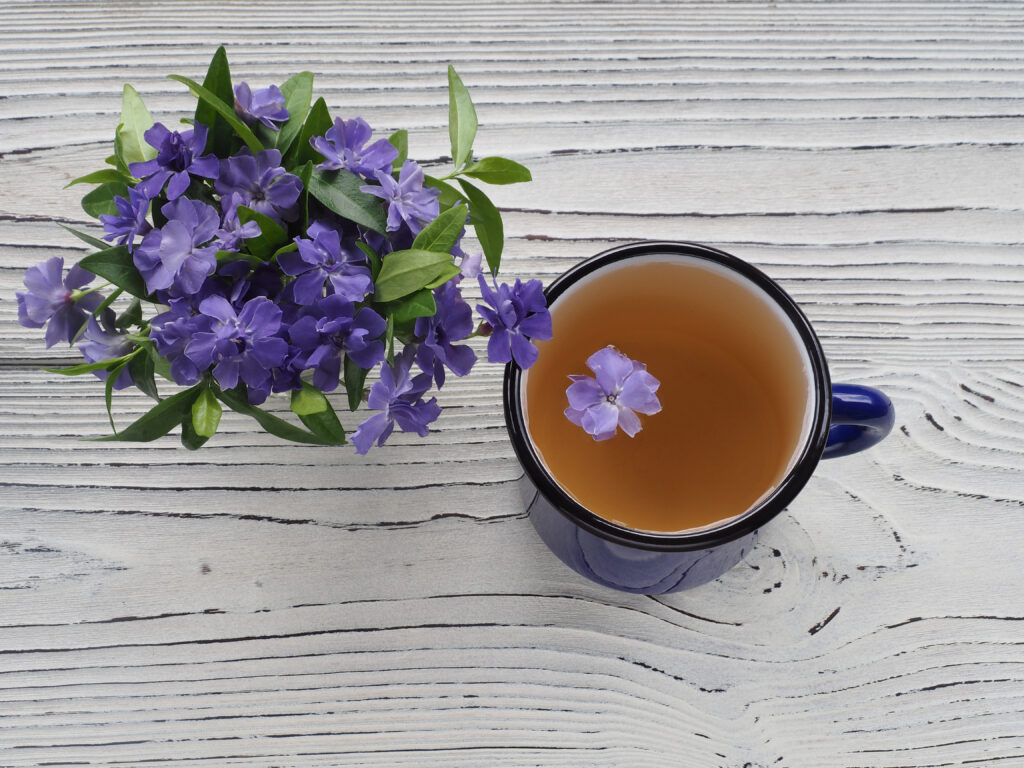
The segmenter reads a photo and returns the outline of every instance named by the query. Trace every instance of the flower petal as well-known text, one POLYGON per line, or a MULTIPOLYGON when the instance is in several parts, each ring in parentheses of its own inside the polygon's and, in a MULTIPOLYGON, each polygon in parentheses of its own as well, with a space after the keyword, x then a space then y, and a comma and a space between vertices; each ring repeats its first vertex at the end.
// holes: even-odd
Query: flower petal
POLYGON ((592 354, 587 360, 587 365, 593 370, 600 385, 609 394, 618 394, 626 377, 631 374, 633 370, 632 361, 612 346, 608 346, 592 354))
POLYGON ((621 405, 644 414, 653 414, 659 412, 662 406, 655 392, 660 385, 659 381, 645 370, 636 370, 626 379, 617 401, 621 405))
POLYGON ((606 394, 595 379, 584 376, 575 381, 566 390, 567 399, 572 409, 581 411, 605 401, 606 394))
POLYGON ((642 428, 639 417, 630 409, 619 405, 618 409, 618 425, 629 437, 634 437, 642 428))
POLYGON ((393 425, 386 413, 381 412, 373 415, 358 425, 357 429, 350 437, 351 442, 355 446, 357 454, 365 455, 379 438, 382 444, 387 436, 384 431, 393 425))
POLYGON ((603 435, 614 434, 618 421, 618 408, 606 401, 586 409, 582 419, 582 426, 587 433, 597 437, 603 435))
POLYGON ((535 346, 521 334, 510 334, 511 346, 511 352, 517 364, 523 369, 527 369, 536 361, 539 356, 539 352, 535 346))

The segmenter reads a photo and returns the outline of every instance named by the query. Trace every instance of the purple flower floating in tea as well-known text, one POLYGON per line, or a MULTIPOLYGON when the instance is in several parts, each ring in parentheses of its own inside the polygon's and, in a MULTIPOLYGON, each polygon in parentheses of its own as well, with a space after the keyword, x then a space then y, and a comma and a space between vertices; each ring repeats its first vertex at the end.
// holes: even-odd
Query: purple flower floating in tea
POLYGON ((564 412, 569 421, 580 426, 597 441, 607 440, 615 436, 618 427, 632 438, 643 428, 637 413, 648 415, 658 413, 662 408, 656 392, 661 383, 646 370, 646 365, 630 359, 611 345, 591 354, 586 363, 596 376, 569 375, 573 383, 566 390, 569 406, 564 412))

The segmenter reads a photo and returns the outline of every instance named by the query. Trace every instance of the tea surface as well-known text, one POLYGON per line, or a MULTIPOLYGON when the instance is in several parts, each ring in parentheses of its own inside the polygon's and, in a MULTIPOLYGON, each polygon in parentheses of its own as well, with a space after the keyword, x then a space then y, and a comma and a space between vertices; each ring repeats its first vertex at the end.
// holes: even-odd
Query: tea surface
POLYGON ((729 276, 700 259, 659 257, 666 260, 635 259, 588 276, 560 296, 551 306, 554 339, 538 343, 540 357, 525 374, 525 409, 528 431, 552 477, 583 506, 606 519, 634 529, 669 532, 703 527, 743 513, 781 482, 799 445, 810 393, 805 359, 783 320, 740 279, 729 276), (610 344, 641 363, 662 383, 657 393, 663 410, 651 416, 640 415, 644 429, 631 439, 620 430, 613 439, 598 442, 564 417, 569 374, 593 375, 584 361, 594 352, 610 344))

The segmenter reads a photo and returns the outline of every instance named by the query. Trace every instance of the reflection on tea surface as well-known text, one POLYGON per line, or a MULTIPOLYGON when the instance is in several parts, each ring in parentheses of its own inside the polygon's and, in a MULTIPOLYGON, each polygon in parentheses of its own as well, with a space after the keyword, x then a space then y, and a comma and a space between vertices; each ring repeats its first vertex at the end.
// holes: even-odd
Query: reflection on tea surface
POLYGON ((551 306, 555 338, 537 344, 541 357, 524 375, 524 411, 530 436, 553 479, 591 512, 627 527, 650 531, 673 532, 708 526, 743 513, 782 482, 804 441, 813 398, 807 356, 780 310, 754 286, 720 266, 697 258, 660 256, 625 260, 588 276, 565 291, 551 306), (610 440, 597 442, 563 415, 570 374, 592 374, 584 362, 593 352, 612 344, 629 357, 644 363, 662 385, 657 394, 664 410, 641 418, 644 427, 633 439, 620 432, 610 440))

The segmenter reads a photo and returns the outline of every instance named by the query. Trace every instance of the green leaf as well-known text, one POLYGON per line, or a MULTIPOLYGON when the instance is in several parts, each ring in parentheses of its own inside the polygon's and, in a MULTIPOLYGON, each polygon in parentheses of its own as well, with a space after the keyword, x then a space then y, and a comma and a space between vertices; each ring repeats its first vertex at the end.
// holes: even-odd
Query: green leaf
POLYGON ((309 112, 312 98, 314 74, 308 71, 303 71, 293 76, 280 85, 280 89, 285 99, 285 107, 289 114, 289 118, 281 127, 277 139, 276 148, 280 150, 284 156, 300 134, 304 123, 309 112))
POLYGON ((276 260, 279 256, 288 253, 298 251, 298 245, 294 241, 290 241, 276 250, 272 255, 271 260, 276 260))
MULTIPOLYGON (((128 187, 122 182, 106 182, 87 193, 82 199, 81 204, 84 211, 95 219, 103 214, 110 215, 119 215, 114 200, 115 195, 128 198, 128 187)), ((103 247, 109 247, 108 243, 103 247)))
POLYGON ((462 167, 471 157, 473 143, 478 125, 476 112, 468 91, 457 74, 453 66, 449 65, 448 70, 449 96, 449 132, 453 163, 457 169, 462 167))
POLYGON ((219 425, 222 413, 222 408, 216 397, 207 385, 205 386, 191 405, 191 421, 197 435, 207 438, 214 436, 219 425))
POLYGON ((291 391, 290 404, 291 410, 300 417, 317 414, 330 408, 330 403, 321 391, 307 382, 302 382, 302 388, 291 391))
POLYGON ((156 386, 154 374, 155 370, 153 360, 147 350, 142 353, 133 355, 129 363, 129 369, 134 385, 142 392, 155 400, 161 400, 156 386))
POLYGON ((181 422, 181 442, 184 447, 189 450, 196 450, 203 446, 210 439, 197 433, 193 424, 192 414, 188 412, 181 422))
POLYGON ((366 257, 370 266, 372 280, 376 281, 382 266, 381 256, 367 244, 361 241, 356 241, 356 244, 366 257))
POLYGON ((432 291, 428 289, 424 289, 410 295, 396 304, 392 313, 388 313, 393 325, 396 322, 403 322, 421 317, 432 317, 437 311, 436 303, 432 291))
POLYGON ((117 434, 116 428, 112 414, 112 398, 113 386, 123 370, 130 363, 127 360, 116 365, 110 369, 105 382, 105 401, 108 418, 112 431, 117 434))
POLYGON ((380 199, 359 190, 364 184, 363 180, 345 170, 331 171, 322 171, 314 170, 309 180, 309 190, 312 195, 331 211, 357 224, 381 234, 386 233, 386 221, 380 199))
POLYGON ((395 321, 392 313, 387 314, 384 339, 386 350, 386 361, 389 365, 394 366, 394 345, 395 321))
POLYGON ((401 129, 393 133, 387 140, 398 150, 398 156, 392 163, 393 168, 401 168, 408 156, 408 134, 407 130, 401 129))
MULTIPOLYGON (((221 158, 228 158, 232 152, 233 125, 214 104, 201 99, 197 105, 195 113, 195 122, 206 125, 209 130, 205 149, 205 153, 212 153, 221 158)), ((222 45, 216 51, 210 64, 202 86, 221 103, 229 106, 233 117, 234 92, 232 88, 230 70, 225 49, 222 45)))
POLYGON ((197 385, 158 402, 152 409, 119 433, 96 439, 100 441, 118 441, 149 442, 162 436, 181 423, 186 414, 190 414, 192 404, 198 395, 201 385, 197 385))
POLYGON ((318 436, 335 444, 345 444, 345 433, 336 413, 328 400, 320 390, 304 381, 301 390, 292 390, 291 399, 291 409, 298 416, 305 426, 318 436))
POLYGON ((461 274, 461 268, 452 264, 447 266, 443 272, 436 278, 425 286, 428 289, 434 289, 446 283, 455 277, 461 274))
POLYGON ((375 286, 374 300, 382 302, 393 301, 421 289, 440 276, 451 263, 451 254, 420 250, 394 251, 385 258, 375 286))
POLYGON ((362 402, 365 381, 368 371, 359 366, 346 355, 344 362, 344 380, 349 406, 351 411, 357 410, 362 402))
POLYGON ((131 85, 125 84, 123 90, 121 123, 118 128, 117 135, 120 140, 118 156, 125 165, 149 160, 157 156, 157 149, 145 142, 144 133, 155 124, 142 99, 131 85))
POLYGON ((438 199, 441 210, 446 210, 458 204, 460 201, 468 204, 467 198, 454 187, 445 182, 425 174, 424 181, 424 186, 440 190, 441 194, 438 199))
POLYGON ((123 293, 123 289, 118 288, 105 298, 101 302, 86 318, 80 326, 71 340, 72 344, 76 343, 81 336, 87 329, 91 319, 97 317, 101 317, 104 311, 123 293))
POLYGON ((309 183, 313 167, 312 161, 306 161, 304 164, 294 169, 294 173, 300 180, 302 186, 302 190, 299 197, 300 217, 301 231, 306 233, 309 223, 309 183))
POLYGON ((464 179, 458 179, 470 202, 470 221, 473 225, 484 252, 487 262, 492 274, 497 274, 500 264, 504 241, 503 225, 500 213, 487 196, 479 189, 464 179))
POLYGON ((93 254, 88 255, 78 262, 80 266, 90 272, 106 279, 132 295, 147 300, 148 294, 144 280, 135 266, 131 256, 126 246, 114 246, 93 254))
POLYGON ((411 247, 415 249, 451 253, 466 224, 468 210, 466 206, 456 206, 443 212, 425 227, 416 237, 411 247))
POLYGON ((498 185, 511 184, 532 181, 532 175, 526 167, 514 161, 500 157, 485 157, 463 170, 462 174, 472 177, 489 184, 498 185))
POLYGON ((238 118, 234 111, 233 106, 226 103, 218 96, 210 90, 187 78, 177 75, 168 75, 168 78, 186 85, 195 96, 210 107, 219 115, 226 120, 250 150, 255 154, 261 151, 265 148, 247 125, 238 118))
POLYGON ((77 178, 68 183, 65 187, 65 189, 77 184, 85 183, 94 184, 98 184, 108 182, 120 182, 126 185, 134 183, 134 178, 114 168, 103 169, 77 178))
POLYGON ((248 403, 243 384, 232 390, 221 390, 216 396, 233 410, 241 414, 249 416, 257 421, 265 431, 278 437, 295 442, 308 444, 327 445, 335 444, 325 440, 317 435, 295 426, 284 420, 270 413, 248 403))
POLYGON ((275 221, 262 213, 260 213, 240 204, 237 208, 239 221, 243 224, 254 220, 260 227, 261 235, 255 238, 245 239, 247 249, 254 255, 263 260, 269 260, 281 246, 288 242, 288 232, 275 221))
POLYGON ((129 305, 116 319, 115 323, 115 327, 123 330, 134 325, 141 325, 142 320, 141 303, 136 297, 129 305))
POLYGON ((114 143, 114 152, 112 165, 126 175, 130 174, 129 168, 123 158, 124 151, 123 147, 124 141, 121 132, 124 123, 119 123, 115 130, 114 143))
POLYGON ((110 243, 104 241, 100 239, 62 224, 58 224, 63 228, 84 242, 92 246, 101 250, 104 250, 110 247, 110 243))
POLYGON ((158 353, 153 342, 148 341, 142 344, 153 362, 155 375, 156 374, 169 381, 174 381, 171 371, 171 367, 169 361, 158 353))
POLYGON ((52 373, 67 376, 75 376, 102 370, 108 370, 115 366, 128 361, 130 355, 126 355, 121 357, 90 363, 85 363, 73 366, 54 368, 44 367, 43 370, 52 373))
POLYGON ((322 161, 322 156, 314 150, 310 143, 312 137, 324 135, 333 125, 330 115, 325 102, 321 96, 313 105, 308 114, 297 139, 284 162, 284 167, 292 169, 310 161, 316 164, 322 161))

